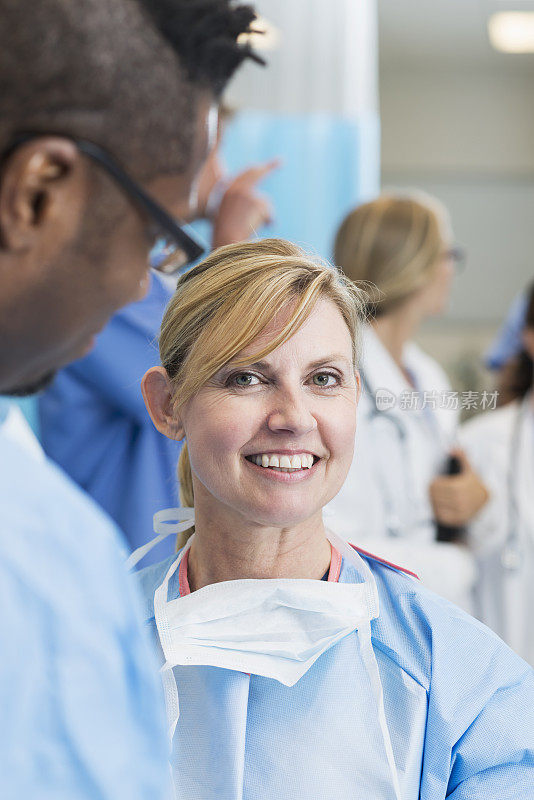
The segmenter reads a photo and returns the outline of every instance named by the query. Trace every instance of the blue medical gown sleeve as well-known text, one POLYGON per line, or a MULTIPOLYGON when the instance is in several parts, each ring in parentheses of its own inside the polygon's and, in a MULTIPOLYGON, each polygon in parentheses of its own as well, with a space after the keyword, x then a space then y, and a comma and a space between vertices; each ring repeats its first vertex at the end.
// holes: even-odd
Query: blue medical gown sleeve
POLYGON ((438 613, 432 614, 429 700, 421 793, 421 798, 447 797, 456 800, 487 800, 492 797, 501 800, 529 800, 534 797, 534 671, 487 628, 455 607, 436 597, 433 604, 438 613))
POLYGON ((99 509, 52 464, 29 457, 19 446, 2 439, 0 431, 0 707, 0 796, 5 800, 28 798, 63 800, 161 800, 168 796, 168 752, 160 683, 152 650, 141 624, 138 597, 123 564, 123 547, 117 531, 99 509))
MULTIPOLYGON (((379 588, 380 616, 373 624, 373 644, 384 656, 424 689, 426 700, 426 719, 420 775, 419 800, 532 800, 534 796, 534 671, 485 626, 449 602, 428 590, 421 584, 375 562, 370 563, 379 588)), ((382 673, 386 713, 397 723, 394 728, 401 732, 405 726, 405 735, 394 742, 399 769, 408 758, 411 719, 407 711, 412 702, 409 681, 390 680, 388 671, 382 673)))
POLYGON ((532 675, 523 674, 512 686, 508 675, 508 686, 498 689, 453 749, 448 798, 455 800, 485 800, 492 797, 501 800, 530 800, 534 795, 534 752, 532 748, 534 695, 532 675))
POLYGON ((96 388, 98 395, 119 412, 143 424, 149 424, 147 411, 143 400, 140 386, 143 375, 150 368, 160 363, 157 343, 162 317, 171 293, 156 277, 151 276, 149 291, 143 300, 126 307, 116 314, 97 338, 95 346, 89 355, 68 367, 70 373, 84 383, 96 388))

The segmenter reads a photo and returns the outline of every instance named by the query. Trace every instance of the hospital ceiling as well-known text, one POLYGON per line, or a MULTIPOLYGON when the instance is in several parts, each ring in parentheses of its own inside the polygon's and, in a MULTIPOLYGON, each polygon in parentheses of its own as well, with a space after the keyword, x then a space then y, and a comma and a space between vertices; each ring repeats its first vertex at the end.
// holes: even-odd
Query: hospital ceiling
POLYGON ((377 0, 379 19, 380 58, 382 63, 435 61, 452 63, 463 62, 492 65, 505 64, 509 66, 534 70, 534 55, 513 55, 498 53, 490 46, 487 30, 487 23, 491 14, 504 11, 534 11, 534 0, 434 0, 377 0))

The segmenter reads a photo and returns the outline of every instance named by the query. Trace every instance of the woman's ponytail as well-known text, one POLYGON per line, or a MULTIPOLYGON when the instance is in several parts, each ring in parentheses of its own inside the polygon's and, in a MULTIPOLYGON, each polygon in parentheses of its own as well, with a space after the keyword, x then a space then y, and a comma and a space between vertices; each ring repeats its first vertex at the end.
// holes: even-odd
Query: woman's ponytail
MULTIPOLYGON (((182 507, 194 507, 194 497, 192 475, 187 445, 185 441, 184 443, 179 458, 177 470, 177 474, 179 483, 179 491, 180 503, 182 507)), ((177 535, 176 550, 180 550, 194 533, 194 526, 177 535)))

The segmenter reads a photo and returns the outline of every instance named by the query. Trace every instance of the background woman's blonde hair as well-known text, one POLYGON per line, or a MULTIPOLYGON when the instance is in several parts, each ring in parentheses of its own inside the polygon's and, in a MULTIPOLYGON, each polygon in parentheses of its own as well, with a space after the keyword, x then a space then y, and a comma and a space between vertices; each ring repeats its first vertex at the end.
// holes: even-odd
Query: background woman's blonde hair
MULTIPOLYGON (((215 373, 252 343, 283 308, 292 306, 290 317, 270 343, 254 355, 253 360, 261 359, 290 338, 309 316, 318 300, 327 298, 337 306, 352 336, 354 364, 358 358, 360 318, 363 312, 364 294, 336 268, 307 254, 294 244, 277 238, 229 245, 218 249, 182 277, 164 315, 159 342, 161 363, 171 380, 175 407, 179 408, 195 395, 215 373)), ((184 442, 178 465, 180 500, 183 506, 194 506, 192 473, 187 446, 184 442)), ((181 545, 191 532, 182 537, 181 545)))
POLYGON ((335 261, 352 281, 368 281, 377 287, 378 292, 370 296, 369 312, 377 316, 385 314, 397 307, 428 283, 449 244, 451 234, 448 213, 438 200, 422 193, 407 195, 384 194, 372 201, 359 206, 347 215, 339 228, 336 236, 334 254, 335 261))

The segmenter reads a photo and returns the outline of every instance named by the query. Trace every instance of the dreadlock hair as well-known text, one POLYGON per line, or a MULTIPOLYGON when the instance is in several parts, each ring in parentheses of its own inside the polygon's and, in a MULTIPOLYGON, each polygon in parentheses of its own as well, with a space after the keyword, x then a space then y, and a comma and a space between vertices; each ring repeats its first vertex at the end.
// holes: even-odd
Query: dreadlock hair
POLYGON ((249 6, 237 6, 230 0, 57 0, 38 0, 28 13, 27 4, 17 0, 0 0, 0 153, 5 152, 16 133, 56 134, 88 139, 111 151, 136 177, 147 179, 164 172, 183 172, 189 162, 195 135, 194 123, 196 102, 203 89, 217 98, 236 68, 248 57, 260 61, 247 44, 238 44, 238 37, 249 30, 255 14, 249 6))
POLYGON ((250 58, 262 65, 266 63, 252 49, 249 44, 237 45, 237 40, 240 35, 251 30, 250 26, 256 17, 255 13, 250 6, 232 6, 225 0, 183 0, 178 3, 174 0, 139 0, 154 21, 157 27, 173 48, 181 54, 181 59, 188 77, 192 82, 211 90, 216 96, 220 96, 231 76, 245 58, 250 58))

